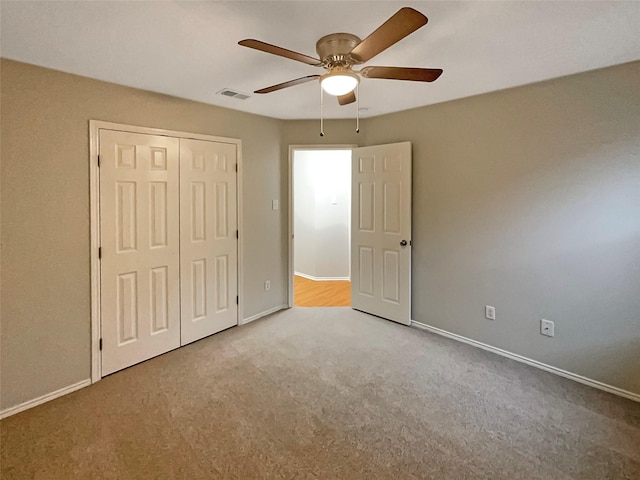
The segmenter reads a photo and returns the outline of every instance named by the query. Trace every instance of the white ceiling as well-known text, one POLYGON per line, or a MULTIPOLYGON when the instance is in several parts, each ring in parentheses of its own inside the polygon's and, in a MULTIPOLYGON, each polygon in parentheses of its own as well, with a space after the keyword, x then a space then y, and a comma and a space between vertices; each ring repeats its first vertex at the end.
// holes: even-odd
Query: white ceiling
MULTIPOLYGON (((324 70, 236 45, 239 40, 251 37, 315 57, 315 41, 327 33, 348 32, 364 38, 402 6, 410 6, 427 15, 430 23, 370 61, 367 65, 443 68, 445 73, 434 83, 363 79, 360 89, 362 116, 374 116, 520 85, 640 59, 640 2, 636 1, 471 1, 400 2, 396 1, 206 1, 44 1, 1 1, 0 53, 4 57, 111 82, 282 119, 318 118, 319 112, 319 85, 313 82, 264 95, 254 95, 243 101, 215 94, 226 87, 245 93, 298 77, 324 72, 324 70)), ((330 96, 325 103, 325 115, 330 118, 349 118, 355 116, 355 105, 340 107, 330 96)))

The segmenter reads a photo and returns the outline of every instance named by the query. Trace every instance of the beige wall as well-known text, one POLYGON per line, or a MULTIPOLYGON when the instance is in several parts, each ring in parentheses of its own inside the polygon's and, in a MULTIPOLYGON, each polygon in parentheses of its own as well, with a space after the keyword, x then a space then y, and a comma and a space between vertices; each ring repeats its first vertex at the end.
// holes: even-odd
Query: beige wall
POLYGON ((89 378, 90 348, 88 120, 92 119, 238 138, 243 140, 244 180, 244 317, 250 316, 286 303, 288 144, 376 144, 410 140, 414 147, 413 319, 638 393, 640 389, 640 139, 640 62, 366 120, 356 135, 353 120, 327 122, 324 139, 318 136, 318 121, 278 121, 3 60, 1 66, 1 270, 2 274, 0 342, 1 382, 0 410, 89 378), (556 321, 556 338, 550 339, 538 335, 540 317, 556 321), (497 306, 497 321, 484 320, 484 304, 497 306), (271 200, 278 197, 283 209, 271 211, 271 200), (272 290, 264 293, 263 281, 271 278, 272 290))
POLYGON ((245 318, 286 302, 286 256, 283 251, 284 237, 281 212, 272 212, 270 199, 279 198, 284 186, 281 174, 281 121, 129 88, 6 60, 1 61, 1 144, 2 166, 1 220, 2 321, 0 326, 1 384, 0 410, 90 378, 89 203, 89 120, 93 119, 242 139, 243 148, 244 258, 244 314, 245 318), (272 291, 264 292, 263 279, 282 279, 272 283, 272 291))
POLYGON ((413 319, 461 335, 640 394, 640 62, 634 63, 371 119, 364 124, 367 145, 408 140, 413 143, 413 319), (550 339, 539 334, 540 318, 556 321, 556 336, 550 339), (496 306, 497 320, 484 320, 484 305, 496 306))

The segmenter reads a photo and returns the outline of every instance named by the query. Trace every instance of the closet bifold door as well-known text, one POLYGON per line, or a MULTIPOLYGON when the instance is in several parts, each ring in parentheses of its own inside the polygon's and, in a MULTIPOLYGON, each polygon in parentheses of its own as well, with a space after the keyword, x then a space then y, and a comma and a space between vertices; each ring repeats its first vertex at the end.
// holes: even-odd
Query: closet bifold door
POLYGON ((237 222, 236 199, 236 146, 232 144, 180 138, 180 232, 181 344, 184 345, 233 326, 237 324, 237 240, 236 236, 237 222))
POLYGON ((179 243, 179 140, 174 138, 101 129, 99 133, 100 163, 101 306, 102 350, 102 376, 106 375, 161 354, 180 346, 179 243))

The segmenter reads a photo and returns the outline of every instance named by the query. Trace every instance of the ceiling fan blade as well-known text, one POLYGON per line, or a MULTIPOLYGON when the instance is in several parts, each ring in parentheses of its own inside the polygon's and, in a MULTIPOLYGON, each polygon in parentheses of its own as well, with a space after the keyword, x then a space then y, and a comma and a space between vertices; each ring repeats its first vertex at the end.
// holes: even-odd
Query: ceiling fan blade
POLYGON ((287 58, 314 66, 322 66, 322 62, 318 59, 296 52, 273 45, 254 39, 246 39, 238 42, 239 45, 287 58))
POLYGON ((285 82, 267 87, 259 90, 253 92, 257 94, 262 94, 269 93, 286 88, 308 82, 320 78, 320 75, 310 75, 285 82))
POLYGON ((337 96, 339 104, 343 106, 346 105, 350 104, 356 101, 356 96, 354 92, 353 91, 343 95, 337 96))
POLYGON ((375 66, 370 66, 362 69, 359 73, 366 78, 390 79, 426 82, 433 82, 443 73, 443 69, 431 69, 419 68, 375 66))
POLYGON ((351 52, 352 57, 362 63, 364 63, 418 29, 427 23, 428 19, 421 13, 409 7, 403 7, 354 48, 351 52))

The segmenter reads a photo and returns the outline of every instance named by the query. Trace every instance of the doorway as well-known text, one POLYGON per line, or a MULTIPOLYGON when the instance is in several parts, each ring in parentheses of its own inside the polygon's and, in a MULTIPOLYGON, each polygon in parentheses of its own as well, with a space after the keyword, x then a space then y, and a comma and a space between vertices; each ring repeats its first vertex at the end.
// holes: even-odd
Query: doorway
POLYGON ((290 271, 289 306, 351 306, 350 264, 351 194, 351 145, 332 146, 290 146, 290 271))

